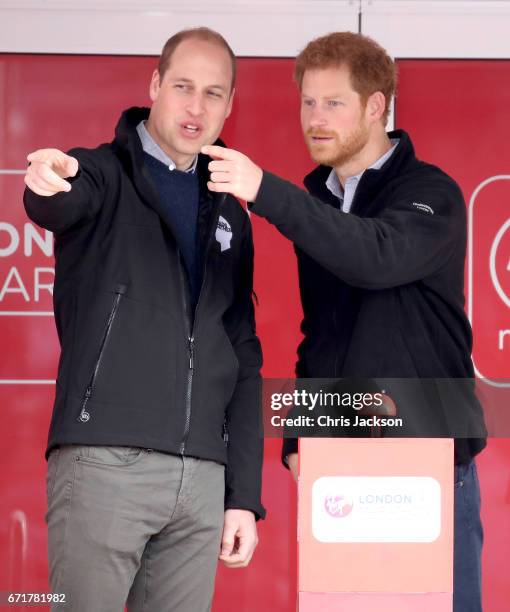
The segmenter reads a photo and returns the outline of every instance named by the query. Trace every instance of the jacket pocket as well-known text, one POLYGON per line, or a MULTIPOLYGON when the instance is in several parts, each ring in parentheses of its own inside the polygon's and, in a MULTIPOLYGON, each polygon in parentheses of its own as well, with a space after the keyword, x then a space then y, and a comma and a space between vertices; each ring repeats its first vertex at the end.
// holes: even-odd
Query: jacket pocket
POLYGON ((95 385, 101 365, 102 360, 118 310, 121 299, 127 289, 126 285, 120 284, 115 287, 115 295, 102 337, 97 355, 90 379, 86 389, 80 413, 77 420, 84 424, 89 421, 91 416, 87 409, 87 405, 93 393, 95 385))

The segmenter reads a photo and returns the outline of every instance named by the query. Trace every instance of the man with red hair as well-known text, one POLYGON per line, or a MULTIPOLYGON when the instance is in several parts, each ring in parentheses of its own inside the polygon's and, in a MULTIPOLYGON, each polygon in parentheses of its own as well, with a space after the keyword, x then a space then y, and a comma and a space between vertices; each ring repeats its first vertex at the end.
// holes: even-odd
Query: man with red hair
MULTIPOLYGON (((455 473, 454 612, 479 612, 481 608, 480 560, 482 543, 479 486, 473 457, 483 448, 485 432, 479 407, 469 388, 474 374, 471 358, 471 330, 465 314, 463 288, 466 239, 466 211, 462 194, 456 183, 440 169, 417 159, 409 135, 400 129, 387 134, 385 127, 396 84, 396 66, 384 49, 368 37, 341 31, 311 41, 297 58, 295 72, 301 98, 301 123, 307 147, 318 167, 303 180, 309 193, 262 169, 239 152, 207 146, 202 150, 212 156, 210 190, 230 193, 248 201, 250 210, 272 223, 295 244, 304 317, 302 327, 304 338, 298 349, 297 376, 301 378, 406 379, 406 386, 416 383, 412 404, 413 416, 419 413, 414 403, 426 406, 423 423, 430 425, 442 406, 434 379, 465 379, 452 387, 461 394, 445 410, 457 413, 456 432, 463 429, 465 421, 476 425, 455 441, 455 473)), ((297 472, 297 440, 286 438, 282 455, 295 476, 297 472)))

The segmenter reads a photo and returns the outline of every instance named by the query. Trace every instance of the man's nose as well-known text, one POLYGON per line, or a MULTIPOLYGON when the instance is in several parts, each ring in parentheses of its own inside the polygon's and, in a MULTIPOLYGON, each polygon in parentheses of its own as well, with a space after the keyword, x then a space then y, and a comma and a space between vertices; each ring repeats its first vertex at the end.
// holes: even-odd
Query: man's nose
POLYGON ((321 127, 325 127, 327 123, 327 120, 322 109, 316 105, 311 111, 309 117, 309 123, 310 127, 314 128, 321 127))
POLYGON ((195 116, 202 114, 204 110, 203 97, 198 93, 193 93, 188 101, 187 108, 189 113, 195 116))

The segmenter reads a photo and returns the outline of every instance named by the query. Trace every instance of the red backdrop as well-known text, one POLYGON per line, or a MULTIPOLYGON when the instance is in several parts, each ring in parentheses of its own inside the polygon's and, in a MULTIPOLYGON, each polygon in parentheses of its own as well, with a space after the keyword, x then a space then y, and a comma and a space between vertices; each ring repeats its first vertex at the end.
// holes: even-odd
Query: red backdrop
MULTIPOLYGON (((51 312, 51 238, 27 222, 21 203, 22 175, 2 172, 0 176, 0 376, 0 427, 3 453, 0 483, 0 590, 46 591, 47 587, 44 470, 43 454, 52 401, 58 348, 51 312)), ((154 58, 5 55, 0 57, 1 106, 0 170, 22 170, 27 152, 39 147, 92 146, 111 139, 120 112, 129 105, 148 105, 148 81, 155 63, 154 58)), ((460 182, 468 203, 474 190, 485 178, 504 173, 510 150, 504 124, 510 85, 510 62, 401 61, 397 124, 412 133, 419 156, 440 165, 460 182)), ((235 107, 222 135, 230 147, 241 149, 266 168, 300 184, 302 177, 311 167, 300 135, 297 94, 291 80, 292 60, 268 59, 241 59, 235 107)), ((221 612, 272 610, 284 612, 296 609, 295 487, 279 461, 280 442, 267 440, 264 473, 264 500, 269 518, 260 524, 260 544, 250 567, 244 570, 219 570, 214 611, 221 612)), ((253 217, 256 252, 255 287, 259 298, 258 327, 265 354, 264 375, 273 377, 291 376, 293 371, 301 315, 292 247, 269 224, 253 217)), ((510 182, 480 194, 480 223, 487 222, 476 236, 475 269, 475 332, 475 357, 485 376, 510 377, 510 333, 501 352, 497 346, 499 330, 509 326, 507 309, 486 271, 495 234, 504 222, 504 196, 510 182)), ((510 446, 503 440, 493 440, 479 459, 486 538, 484 557, 485 609, 489 612, 504 612, 510 597, 510 586, 505 579, 510 537, 510 446)), ((504 266, 509 233, 502 235, 495 258, 495 272, 505 293, 510 276, 504 266)))
MULTIPOLYGON (((440 60, 408 60, 398 62, 400 77, 399 93, 396 106, 397 125, 411 133, 418 156, 436 164, 454 177, 462 188, 467 205, 472 214, 472 243, 466 268, 466 288, 467 306, 471 305, 474 337, 473 358, 483 377, 508 380, 499 383, 510 385, 510 332, 505 338, 501 349, 499 343, 501 332, 510 329, 510 305, 501 297, 510 295, 510 232, 505 232, 498 244, 497 235, 510 218, 510 180, 500 178, 479 189, 487 179, 510 175, 510 133, 507 109, 510 103, 510 61, 440 60), (494 274, 490 268, 490 252, 494 253, 494 274), (472 284, 468 275, 470 259, 472 263, 472 284)), ((482 493, 482 514, 485 532, 483 566, 484 610, 488 612, 504 612, 508 607, 510 588, 508 580, 508 562, 510 547, 510 439, 489 439, 488 447, 480 456, 478 462, 482 493)), ((510 407, 508 403, 498 406, 500 412, 508 413, 510 407)))

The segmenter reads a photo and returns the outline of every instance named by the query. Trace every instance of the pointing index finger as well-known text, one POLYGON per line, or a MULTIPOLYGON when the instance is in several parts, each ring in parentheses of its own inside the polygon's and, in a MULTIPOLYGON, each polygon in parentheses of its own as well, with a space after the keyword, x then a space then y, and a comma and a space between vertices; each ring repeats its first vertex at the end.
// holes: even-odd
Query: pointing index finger
POLYGON ((206 155, 208 155, 214 159, 230 160, 234 160, 239 153, 231 149, 215 145, 206 145, 201 148, 201 152, 206 155))

